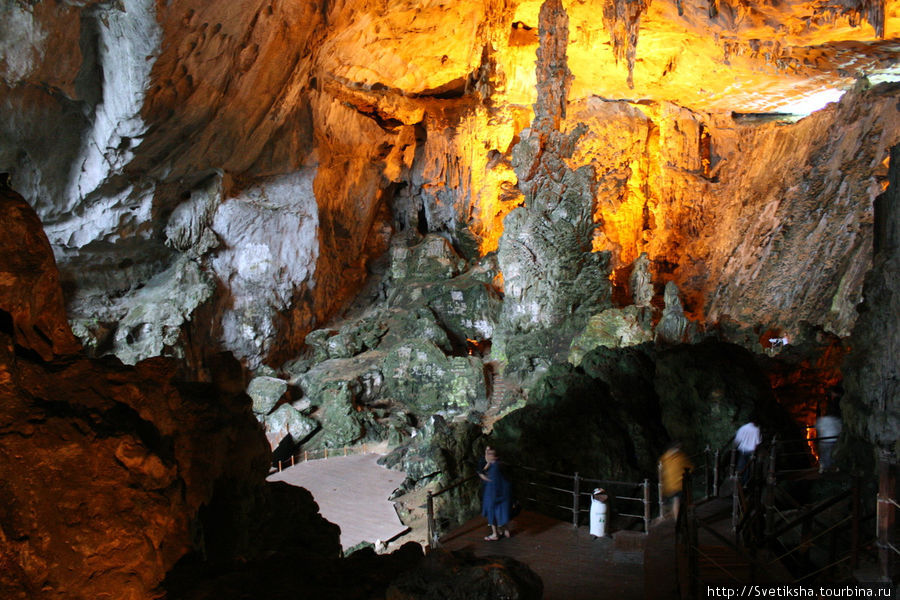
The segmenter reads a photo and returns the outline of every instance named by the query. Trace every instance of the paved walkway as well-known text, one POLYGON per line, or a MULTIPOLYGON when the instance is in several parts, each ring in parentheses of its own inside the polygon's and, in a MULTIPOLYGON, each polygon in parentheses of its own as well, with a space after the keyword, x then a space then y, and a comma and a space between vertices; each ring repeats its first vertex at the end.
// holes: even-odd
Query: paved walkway
POLYGON ((574 528, 571 524, 529 511, 524 511, 511 523, 512 537, 495 541, 486 541, 482 538, 489 533, 485 518, 479 516, 441 538, 442 547, 449 550, 468 550, 478 556, 497 555, 509 556, 529 565, 544 581, 544 600, 598 600, 603 599, 644 600, 643 545, 646 537, 636 532, 617 532, 613 538, 591 539, 587 527, 574 528))
POLYGON ((269 476, 267 481, 282 481, 306 489, 311 492, 319 506, 320 514, 327 520, 341 526, 340 542, 345 550, 365 541, 375 543, 378 539, 385 542, 404 533, 408 529, 400 521, 392 503, 387 499, 405 478, 405 473, 387 469, 376 464, 381 455, 374 454, 335 457, 301 463, 269 476))

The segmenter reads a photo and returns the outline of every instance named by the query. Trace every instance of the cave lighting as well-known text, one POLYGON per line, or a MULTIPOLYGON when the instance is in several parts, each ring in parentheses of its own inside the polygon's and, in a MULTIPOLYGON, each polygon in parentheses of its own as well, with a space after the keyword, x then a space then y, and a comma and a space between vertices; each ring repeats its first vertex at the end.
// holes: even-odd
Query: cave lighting
POLYGON ((816 447, 816 443, 815 439, 817 436, 817 431, 815 427, 807 425, 806 428, 806 440, 812 454, 818 464, 819 458, 816 447))
POLYGON ((826 90, 804 96, 782 105, 775 108, 773 112, 790 114, 800 117, 804 117, 814 112, 823 108, 830 103, 839 101, 846 91, 835 89, 826 89, 826 90))

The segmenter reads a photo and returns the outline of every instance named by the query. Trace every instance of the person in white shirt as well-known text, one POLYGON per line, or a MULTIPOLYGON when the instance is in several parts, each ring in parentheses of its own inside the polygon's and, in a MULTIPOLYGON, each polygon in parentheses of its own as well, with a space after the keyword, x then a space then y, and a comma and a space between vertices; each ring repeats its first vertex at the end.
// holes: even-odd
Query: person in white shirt
POLYGON ((839 385, 827 389, 826 408, 825 414, 819 417, 816 422, 817 451, 819 456, 819 473, 834 469, 833 450, 842 430, 842 422, 840 416, 840 404, 844 389, 839 385))
POLYGON ((734 442, 738 452, 737 462, 736 466, 737 472, 741 474, 741 480, 743 485, 747 485, 749 481, 750 475, 749 469, 746 468, 754 452, 761 441, 761 434, 759 428, 752 418, 750 421, 739 428, 735 435, 734 442))

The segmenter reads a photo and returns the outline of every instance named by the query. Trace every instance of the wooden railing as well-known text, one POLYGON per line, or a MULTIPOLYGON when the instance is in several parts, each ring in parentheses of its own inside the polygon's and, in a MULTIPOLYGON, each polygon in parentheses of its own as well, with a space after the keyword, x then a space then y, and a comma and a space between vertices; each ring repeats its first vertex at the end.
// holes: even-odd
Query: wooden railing
MULTIPOLYGON (((649 532, 653 503, 652 492, 653 486, 648 478, 639 483, 581 477, 580 473, 568 474, 542 470, 520 465, 506 465, 514 473, 510 478, 517 491, 517 500, 528 503, 542 512, 557 516, 567 514, 574 527, 581 525, 581 516, 587 512, 593 487, 601 487, 610 494, 610 503, 615 506, 618 517, 633 519, 632 523, 639 523, 643 534, 649 532)), ((427 524, 427 539, 432 548, 439 547, 439 535, 433 499, 478 479, 476 474, 433 492, 429 491, 426 498, 427 524)))
POLYGON ((458 481, 435 492, 428 490, 426 498, 427 539, 430 548, 435 548, 439 547, 439 533, 436 524, 434 501, 435 498, 449 492, 459 488, 468 483, 479 479, 477 474, 470 476, 458 481))
POLYGON ((362 454, 368 454, 370 451, 370 447, 367 443, 357 446, 346 446, 339 448, 322 448, 314 450, 305 450, 293 453, 290 457, 272 461, 272 468, 280 472, 285 468, 291 467, 303 462, 326 459, 330 457, 346 456, 362 454))
MULTIPOLYGON (((896 482, 882 473, 877 505, 879 509, 875 537, 868 538, 863 535, 864 525, 876 517, 875 513, 865 514, 861 500, 862 488, 859 478, 834 474, 831 479, 844 481, 847 487, 837 494, 811 505, 803 505, 790 496, 778 483, 815 473, 815 458, 809 450, 799 451, 806 443, 834 439, 828 438, 780 441, 774 438, 763 444, 745 468, 747 473, 738 473, 735 468, 736 453, 732 450, 727 471, 732 490, 731 536, 724 535, 697 515, 697 489, 717 487, 715 475, 711 484, 706 476, 703 487, 697 485, 698 471, 684 477, 692 477, 693 485, 684 485, 685 507, 677 522, 676 537, 679 548, 687 552, 688 580, 682 589, 691 597, 699 597, 699 560, 704 557, 709 564, 737 583, 737 577, 726 568, 707 556, 698 542, 700 530, 705 532, 746 561, 752 581, 739 583, 755 583, 758 575, 777 567, 790 567, 795 577, 793 583, 807 582, 834 570, 845 563, 854 569, 864 548, 878 547, 894 554, 894 561, 900 552, 895 544, 880 541, 895 531, 893 517, 884 517, 889 505, 892 512, 900 507, 895 497, 889 497, 883 490, 896 490, 896 482), (812 547, 828 558, 815 565, 808 559, 812 547), (784 542, 787 538, 800 539, 792 543, 784 542), (761 558, 765 552, 772 552, 765 559, 761 558), (836 512, 844 516, 834 519, 836 512), (797 530, 797 535, 785 535, 797 530)), ((882 564, 890 564, 882 549, 882 564)), ((885 469, 896 471, 895 464, 885 469)))

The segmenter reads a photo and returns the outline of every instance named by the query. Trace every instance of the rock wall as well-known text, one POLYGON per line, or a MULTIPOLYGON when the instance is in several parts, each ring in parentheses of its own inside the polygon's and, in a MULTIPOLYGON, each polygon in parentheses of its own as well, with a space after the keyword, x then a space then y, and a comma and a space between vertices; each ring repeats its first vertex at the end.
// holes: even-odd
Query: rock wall
POLYGON ((874 258, 872 268, 866 276, 864 291, 864 301, 859 308, 860 313, 851 337, 851 352, 846 362, 847 370, 846 395, 841 404, 847 427, 852 436, 866 440, 896 457, 900 451, 898 431, 900 424, 900 376, 896 359, 900 350, 900 336, 897 316, 900 312, 900 219, 900 146, 893 146, 890 156, 890 182, 887 190, 875 200, 875 214, 874 258))
POLYGON ((254 559, 269 551, 277 536, 291 537, 308 551, 334 559, 340 552, 337 528, 321 519, 310 497, 300 502, 301 491, 276 491, 264 485, 270 457, 266 442, 251 412, 239 364, 232 358, 216 361, 215 385, 185 382, 176 361, 159 357, 129 368, 116 359, 90 360, 81 355, 64 317, 56 269, 50 247, 33 210, 13 192, 3 188, 0 203, 5 225, 0 246, 5 254, 0 312, 0 472, 4 473, 0 489, 0 593, 4 598, 39 599, 61 598, 92 599, 109 595, 132 600, 159 597, 161 582, 177 561, 190 552, 203 552, 212 560, 254 559), (279 500, 297 508, 287 527, 276 523, 279 500))

